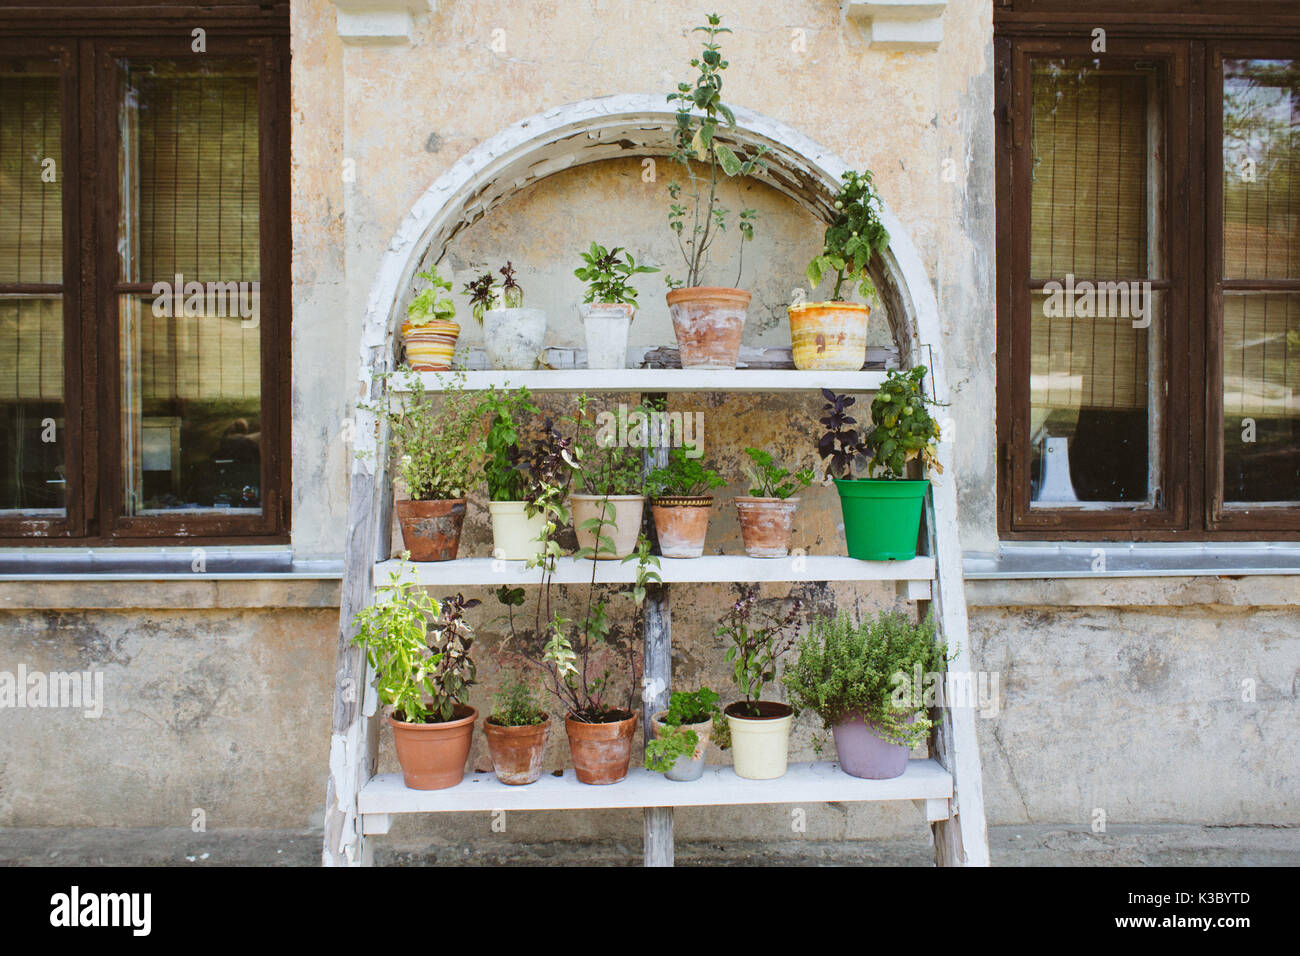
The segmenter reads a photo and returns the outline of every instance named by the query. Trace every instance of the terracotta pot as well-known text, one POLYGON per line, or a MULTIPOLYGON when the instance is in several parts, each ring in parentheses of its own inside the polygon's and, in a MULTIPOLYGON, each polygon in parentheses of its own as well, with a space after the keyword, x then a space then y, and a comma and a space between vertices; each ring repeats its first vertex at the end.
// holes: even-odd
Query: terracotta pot
MULTIPOLYGON (((682 725, 683 729, 696 731, 697 744, 692 754, 678 758, 672 768, 664 773, 667 779, 687 783, 701 778, 705 764, 705 756, 713 724, 712 718, 699 723, 682 725)), ((665 726, 663 721, 667 714, 666 710, 653 715, 653 727, 655 739, 661 737, 665 726)))
POLYGON ((522 726, 502 726, 485 719, 483 727, 496 777, 503 783, 510 785, 524 785, 534 783, 540 776, 543 769, 543 761, 551 723, 549 715, 541 723, 522 726))
POLYGON ((850 302, 819 302, 793 306, 788 309, 791 333, 794 367, 803 370, 860 370, 865 362, 869 306, 850 302))
POLYGON ((621 369, 627 367, 627 354, 630 326, 635 314, 634 306, 623 303, 584 303, 579 305, 580 317, 583 323, 587 349, 587 367, 593 369, 621 369))
POLYGON ((748 779, 762 780, 780 778, 787 770, 790 727, 793 720, 793 710, 787 705, 779 702, 757 701, 754 706, 758 709, 758 716, 752 716, 743 702, 732 703, 724 711, 732 737, 733 765, 736 775, 748 779))
POLYGON ((641 495, 602 495, 570 494, 575 532, 579 549, 597 549, 598 541, 596 531, 581 527, 590 519, 601 518, 606 522, 600 536, 612 538, 616 550, 611 554, 607 548, 599 550, 595 557, 601 560, 622 559, 635 550, 641 527, 645 498, 641 495))
POLYGON ((506 308, 485 311, 483 322, 485 351, 491 368, 501 370, 530 370, 536 368, 544 344, 547 321, 544 310, 533 308, 506 308))
POLYGON ((418 790, 435 790, 449 788, 461 782, 471 745, 474 725, 478 715, 475 709, 467 705, 456 705, 453 721, 437 723, 408 723, 389 716, 388 721, 393 728, 395 749, 407 788, 418 790))
POLYGON ((751 295, 743 290, 723 287, 694 287, 669 291, 666 298, 672 318, 683 368, 735 368, 738 363, 743 328, 751 295))
POLYGON ((467 505, 464 498, 444 500, 420 501, 405 500, 394 502, 405 547, 410 553, 412 561, 423 562, 452 560, 456 558, 467 505))
POLYGON ((777 558, 787 556, 793 527, 793 518, 799 501, 797 497, 786 499, 738 496, 735 499, 745 551, 750 557, 777 558))
POLYGON ((577 780, 585 784, 602 785, 617 783, 626 777, 630 765, 632 741, 637 725, 637 714, 618 710, 618 714, 627 714, 626 718, 604 723, 589 723, 576 720, 572 715, 566 716, 566 729, 577 780))
POLYGON ((708 496, 665 496, 654 500, 652 510, 660 551, 663 557, 674 558, 696 558, 702 556, 706 538, 713 498, 708 496))
POLYGON ((420 326, 414 326, 407 322, 403 324, 402 331, 407 360, 413 371, 445 371, 450 370, 460 327, 456 322, 448 320, 434 320, 420 326))

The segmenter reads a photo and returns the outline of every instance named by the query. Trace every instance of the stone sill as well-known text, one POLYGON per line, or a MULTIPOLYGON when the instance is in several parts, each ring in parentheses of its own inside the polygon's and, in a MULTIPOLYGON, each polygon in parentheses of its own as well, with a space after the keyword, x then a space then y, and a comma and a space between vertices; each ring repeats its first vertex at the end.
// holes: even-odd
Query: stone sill
POLYGON ((415 16, 435 12, 437 0, 332 0, 336 9, 336 32, 344 43, 367 45, 409 43, 415 30, 415 16))
POLYGON ((857 25, 869 49, 890 52, 905 52, 938 49, 943 37, 942 19, 948 0, 844 0, 844 10, 846 18, 857 25))

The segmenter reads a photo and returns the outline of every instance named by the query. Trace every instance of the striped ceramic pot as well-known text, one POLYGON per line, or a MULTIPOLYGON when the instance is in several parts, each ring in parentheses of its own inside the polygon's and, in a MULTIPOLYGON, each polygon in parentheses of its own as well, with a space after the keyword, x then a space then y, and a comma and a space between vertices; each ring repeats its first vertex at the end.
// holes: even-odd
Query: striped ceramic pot
POLYGON ((403 324, 402 330, 407 360, 414 371, 449 371, 460 330, 459 324, 449 320, 432 320, 423 325, 414 326, 407 322, 403 324))

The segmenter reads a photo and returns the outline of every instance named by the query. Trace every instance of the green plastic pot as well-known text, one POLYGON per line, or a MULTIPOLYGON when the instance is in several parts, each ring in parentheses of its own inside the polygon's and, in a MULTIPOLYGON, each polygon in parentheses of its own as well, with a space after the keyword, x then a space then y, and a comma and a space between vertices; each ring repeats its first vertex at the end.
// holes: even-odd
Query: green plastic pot
POLYGON ((841 501, 849 557, 865 560, 907 560, 915 558, 923 505, 929 485, 929 480, 834 479, 841 501))

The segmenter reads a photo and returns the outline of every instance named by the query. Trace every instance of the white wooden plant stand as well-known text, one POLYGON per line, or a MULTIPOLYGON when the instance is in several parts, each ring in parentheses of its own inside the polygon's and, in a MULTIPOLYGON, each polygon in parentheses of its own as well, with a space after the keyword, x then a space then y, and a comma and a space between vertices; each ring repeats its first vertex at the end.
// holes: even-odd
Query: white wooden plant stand
MULTIPOLYGON (((351 646, 353 617, 391 573, 392 484, 383 455, 383 422, 361 410, 355 432, 360 455, 353 464, 341 605, 323 860, 328 865, 360 865, 372 861, 371 837, 388 832, 394 813, 644 807, 646 865, 673 864, 672 811, 673 806, 912 800, 932 828, 937 862, 942 865, 988 865, 988 852, 974 714, 970 706, 943 707, 943 719, 930 737, 930 758, 912 760, 902 777, 878 782, 851 777, 832 762, 796 764, 778 781, 744 781, 727 766, 708 766, 701 781, 679 783, 637 768, 619 785, 579 785, 570 770, 526 786, 506 787, 489 774, 469 773, 460 785, 443 791, 408 791, 397 774, 375 775, 379 730, 378 707, 363 653, 351 646)), ((450 238, 514 192, 561 168, 621 156, 667 155, 676 118, 657 95, 621 95, 571 104, 525 119, 480 145, 452 166, 420 199, 390 244, 369 298, 362 334, 359 396, 373 404, 382 400, 380 376, 395 366, 397 319, 421 262, 438 259, 450 238)), ((650 588, 646 603, 644 677, 657 692, 646 701, 643 722, 666 705, 671 691, 671 590, 696 582, 889 580, 923 615, 932 609, 948 646, 958 649, 948 671, 968 677, 969 647, 949 435, 939 451, 946 473, 931 483, 921 553, 911 562, 872 562, 822 555, 763 560, 731 555, 661 561, 662 586, 650 588)), ((882 372, 808 372, 774 368, 723 370, 644 368, 610 371, 577 368, 514 372, 470 371, 467 387, 526 387, 535 392, 805 391, 827 387, 840 392, 874 392, 882 372)), ((924 269, 899 222, 885 208, 881 217, 892 238, 875 281, 886 304, 903 365, 927 364, 936 399, 948 399, 937 304, 924 269)), ((718 135, 740 152, 767 145, 769 166, 761 178, 826 221, 845 163, 798 132, 770 119, 740 108, 735 128, 718 135)), ((519 562, 464 559, 415 566, 418 581, 436 587, 540 584, 540 572, 519 562)), ((560 561, 555 583, 589 582, 591 562, 571 558, 560 561)), ((633 565, 602 561, 596 569, 598 583, 632 583, 633 565)), ((425 373, 426 389, 442 389, 446 377, 425 373)))

